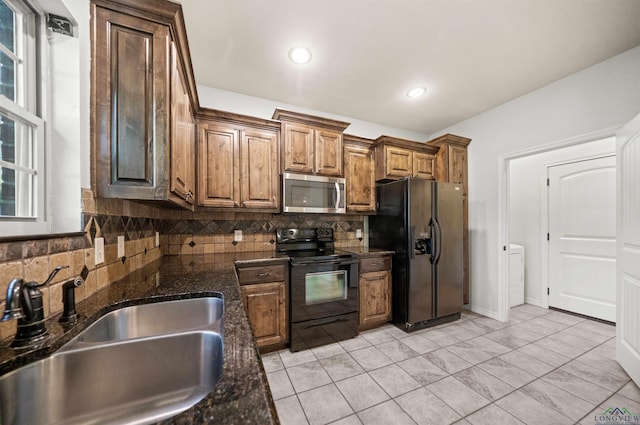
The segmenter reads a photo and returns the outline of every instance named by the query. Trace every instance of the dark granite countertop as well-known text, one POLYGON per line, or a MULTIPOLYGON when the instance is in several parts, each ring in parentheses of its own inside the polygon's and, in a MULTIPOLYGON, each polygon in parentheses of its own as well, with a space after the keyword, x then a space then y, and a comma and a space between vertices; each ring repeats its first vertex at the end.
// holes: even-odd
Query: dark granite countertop
POLYGON ((270 251, 233 254, 166 256, 156 261, 101 290, 76 305, 81 318, 73 327, 64 327, 57 322, 58 315, 47 319, 47 327, 51 335, 43 344, 28 350, 17 351, 9 347, 10 340, 0 341, 0 375, 24 365, 50 355, 85 328, 107 312, 126 306, 160 301, 217 295, 221 293, 224 298, 224 364, 221 378, 211 393, 192 408, 161 424, 275 424, 279 423, 265 374, 240 295, 234 263, 285 262, 289 259, 270 251))
POLYGON ((346 248, 340 248, 341 251, 348 252, 355 254, 362 258, 378 256, 387 255, 393 255, 396 251, 386 249, 365 247, 350 247, 346 248))

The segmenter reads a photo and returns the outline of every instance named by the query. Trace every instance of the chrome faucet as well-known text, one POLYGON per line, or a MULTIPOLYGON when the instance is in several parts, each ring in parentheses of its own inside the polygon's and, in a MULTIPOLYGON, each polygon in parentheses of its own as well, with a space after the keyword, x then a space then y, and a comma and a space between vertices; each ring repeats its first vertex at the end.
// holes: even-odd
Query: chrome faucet
POLYGON ((54 269, 42 285, 35 282, 26 282, 20 278, 16 278, 11 281, 8 287, 6 297, 6 307, 3 315, 0 321, 5 321, 13 319, 18 319, 16 336, 12 342, 10 347, 21 348, 33 345, 47 338, 49 335, 45 325, 44 315, 43 294, 38 288, 49 284, 56 274, 61 270, 70 266, 59 266, 54 269))

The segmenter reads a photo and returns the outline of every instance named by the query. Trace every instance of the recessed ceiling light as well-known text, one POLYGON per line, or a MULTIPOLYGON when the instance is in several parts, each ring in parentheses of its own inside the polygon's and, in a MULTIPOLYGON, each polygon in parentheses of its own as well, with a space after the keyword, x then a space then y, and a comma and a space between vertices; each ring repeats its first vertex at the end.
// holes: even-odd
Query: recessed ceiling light
POLYGON ((305 64, 311 61, 311 54, 310 50, 304 47, 295 47, 289 50, 289 56, 290 60, 297 64, 305 64))
POLYGON ((414 98, 419 97, 425 94, 426 92, 426 88, 424 87, 416 87, 409 90, 406 95, 411 98, 414 98))

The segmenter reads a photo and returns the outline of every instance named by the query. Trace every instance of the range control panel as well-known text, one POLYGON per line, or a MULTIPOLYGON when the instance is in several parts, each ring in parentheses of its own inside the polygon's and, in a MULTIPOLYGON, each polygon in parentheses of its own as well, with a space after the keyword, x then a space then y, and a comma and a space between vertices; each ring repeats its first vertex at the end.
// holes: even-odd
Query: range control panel
POLYGON ((329 228, 306 229, 293 228, 289 229, 276 229, 276 237, 277 243, 311 242, 320 241, 333 241, 333 229, 329 228))

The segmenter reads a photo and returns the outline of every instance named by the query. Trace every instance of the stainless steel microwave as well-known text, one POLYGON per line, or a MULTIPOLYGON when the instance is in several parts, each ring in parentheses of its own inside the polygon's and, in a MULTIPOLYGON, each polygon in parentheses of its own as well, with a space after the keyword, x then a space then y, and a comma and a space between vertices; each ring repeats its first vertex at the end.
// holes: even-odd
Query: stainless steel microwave
POLYGON ((283 212, 312 213, 346 213, 345 198, 345 179, 338 177, 329 177, 308 175, 289 173, 283 173, 283 212))

